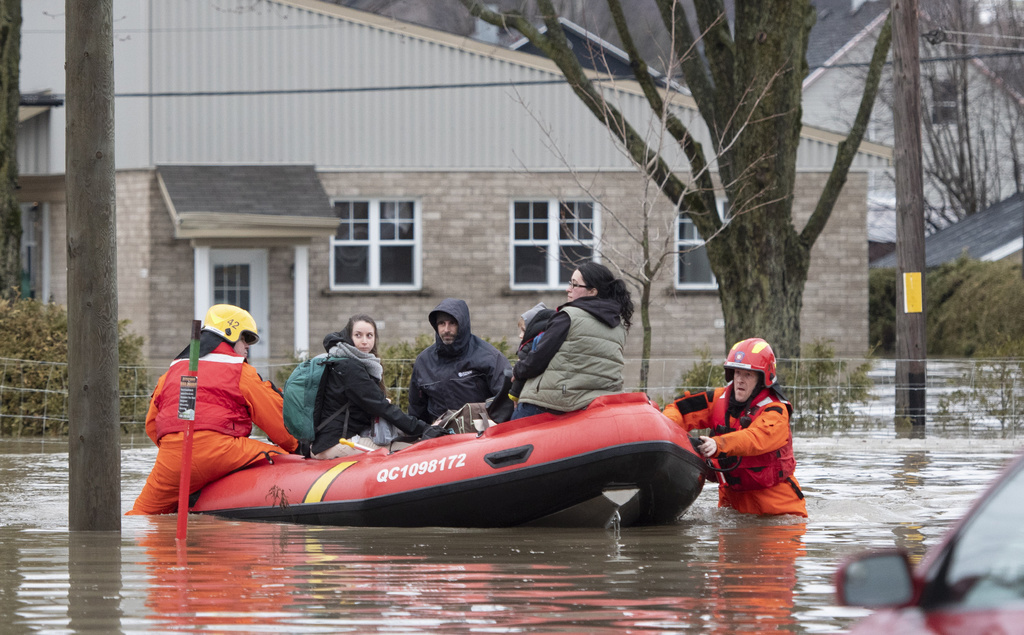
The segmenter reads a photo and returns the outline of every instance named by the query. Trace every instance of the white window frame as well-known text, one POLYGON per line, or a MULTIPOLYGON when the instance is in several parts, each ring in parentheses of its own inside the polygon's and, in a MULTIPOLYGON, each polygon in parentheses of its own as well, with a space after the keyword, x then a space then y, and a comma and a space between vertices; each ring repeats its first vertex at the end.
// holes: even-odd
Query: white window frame
POLYGON ((593 262, 601 262, 598 248, 601 234, 601 207, 598 202, 579 197, 567 197, 563 199, 549 199, 541 197, 520 197, 510 202, 509 211, 509 287, 518 290, 555 290, 560 289, 568 284, 559 280, 559 255, 563 246, 575 245, 591 248, 593 262), (517 203, 547 203, 547 239, 515 239, 515 207, 517 203), (560 206, 564 204, 587 203, 591 205, 593 210, 593 219, 592 236, 588 239, 560 239, 560 206), (515 278, 516 263, 515 258, 515 248, 525 246, 543 247, 546 257, 546 283, 516 283, 515 278))
MULTIPOLYGON (((688 215, 677 214, 675 229, 675 243, 677 252, 674 268, 674 286, 676 290, 685 291, 710 290, 718 290, 717 278, 708 266, 711 276, 710 281, 685 283, 680 282, 680 260, 679 255, 683 250, 706 245, 706 241, 702 239, 694 226, 694 232, 698 238, 690 239, 680 239, 680 225, 685 224, 693 226, 693 222, 688 215)), ((716 210, 723 223, 729 222, 726 217, 727 199, 719 196, 716 200, 716 210)))
POLYGON ((405 197, 372 199, 360 198, 336 197, 331 199, 332 209, 336 203, 367 203, 369 208, 368 229, 368 238, 364 240, 347 239, 342 240, 333 235, 329 238, 329 289, 336 291, 374 290, 391 291, 421 290, 422 282, 422 212, 420 200, 405 197), (335 279, 335 247, 348 245, 368 245, 368 259, 369 279, 367 284, 336 284, 335 279), (412 282, 408 284, 383 284, 380 280, 382 246, 411 246, 413 250, 412 259, 413 263, 412 282), (382 241, 380 235, 381 205, 385 203, 413 203, 413 238, 382 241))

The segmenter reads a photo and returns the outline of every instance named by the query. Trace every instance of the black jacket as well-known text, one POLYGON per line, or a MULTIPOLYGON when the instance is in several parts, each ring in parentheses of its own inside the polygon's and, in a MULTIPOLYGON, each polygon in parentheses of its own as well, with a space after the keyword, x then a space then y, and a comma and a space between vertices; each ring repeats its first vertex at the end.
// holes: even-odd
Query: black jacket
MULTIPOLYGON (((408 415, 395 405, 387 401, 386 396, 377 380, 371 376, 362 362, 354 358, 345 358, 331 364, 326 370, 314 411, 314 421, 318 422, 349 404, 347 433, 344 428, 346 418, 344 413, 334 419, 318 432, 312 446, 312 453, 319 453, 335 445, 343 438, 349 438, 356 434, 366 437, 370 437, 373 418, 378 417, 385 418, 410 436, 419 437, 427 427, 426 423, 408 415)), ((352 342, 343 331, 328 335, 324 341, 325 350, 329 350, 340 341, 352 342)))
POLYGON ((468 403, 481 403, 498 394, 504 386, 505 371, 510 369, 510 363, 498 350, 482 339, 472 334, 468 306, 463 300, 449 298, 442 301, 428 316, 435 333, 435 343, 420 353, 415 362, 409 388, 409 414, 425 421, 434 421, 448 410, 455 410, 468 403), (437 333, 437 316, 442 312, 453 316, 459 325, 457 336, 451 345, 445 345, 437 333))

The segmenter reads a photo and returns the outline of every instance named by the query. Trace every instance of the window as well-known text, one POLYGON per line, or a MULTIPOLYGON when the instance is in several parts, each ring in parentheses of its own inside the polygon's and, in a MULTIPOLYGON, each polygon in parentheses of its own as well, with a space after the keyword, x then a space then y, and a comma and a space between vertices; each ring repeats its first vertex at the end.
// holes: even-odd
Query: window
POLYGON ((246 264, 215 264, 213 268, 213 300, 215 304, 225 303, 237 306, 250 311, 250 266, 246 264))
POLYGON ((599 232, 599 206, 591 201, 572 201, 541 200, 537 201, 517 201, 512 204, 511 233, 511 284, 512 288, 552 289, 568 284, 573 271, 583 262, 595 260, 594 246, 599 232))
MULTIPOLYGON (((680 212, 677 218, 677 230, 676 247, 678 254, 676 262, 676 288, 682 290, 717 289, 717 282, 711 268, 706 249, 705 243, 689 216, 684 212, 680 212)), ((728 201, 724 199, 717 199, 717 210, 720 218, 725 219, 728 209, 728 201)))
POLYGON ((948 80, 932 80, 932 96, 933 100, 932 109, 932 124, 952 124, 957 122, 957 91, 955 82, 948 80))
POLYGON ((420 287, 420 253, 419 204, 413 201, 373 201, 335 201, 333 205, 339 221, 335 235, 331 240, 332 256, 330 265, 331 289, 415 289, 420 287))

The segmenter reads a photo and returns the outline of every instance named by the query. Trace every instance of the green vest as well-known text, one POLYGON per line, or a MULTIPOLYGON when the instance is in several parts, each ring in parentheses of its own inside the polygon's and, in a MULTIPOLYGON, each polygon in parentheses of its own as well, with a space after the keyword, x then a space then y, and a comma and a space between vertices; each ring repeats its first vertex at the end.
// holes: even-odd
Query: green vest
POLYGON ((545 408, 566 412, 583 409, 598 396, 622 392, 624 362, 623 351, 626 334, 625 328, 620 324, 615 327, 608 326, 584 310, 574 307, 567 307, 561 310, 570 316, 570 325, 567 337, 542 374, 526 381, 520 396, 520 402, 533 404, 545 408))

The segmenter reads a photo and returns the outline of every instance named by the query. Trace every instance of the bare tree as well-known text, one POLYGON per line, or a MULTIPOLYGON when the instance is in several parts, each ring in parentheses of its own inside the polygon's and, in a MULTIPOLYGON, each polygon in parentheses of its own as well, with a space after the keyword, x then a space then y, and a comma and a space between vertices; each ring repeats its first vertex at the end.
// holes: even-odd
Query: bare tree
POLYGON ((3 99, 3 106, 0 110, 0 298, 12 299, 19 296, 21 275, 20 249, 22 232, 21 213, 18 198, 15 192, 17 180, 17 163, 16 142, 18 121, 21 9, 21 0, 4 0, 0 8, 0 93, 3 99))
MULTIPOLYGON (((641 172, 655 184, 676 213, 686 214, 705 241, 709 262, 717 280, 724 317, 726 345, 755 333, 771 340, 782 357, 797 357, 800 349, 800 314, 812 247, 828 221, 866 128, 890 42, 890 25, 887 20, 874 53, 861 104, 848 138, 839 145, 834 166, 813 213, 801 231, 794 226, 792 205, 796 174, 796 154, 800 139, 802 79, 807 75, 806 48, 815 13, 808 0, 736 3, 736 17, 729 23, 721 0, 693 0, 697 29, 678 0, 657 0, 661 21, 671 37, 672 65, 678 66, 710 136, 710 149, 699 143, 669 102, 673 96, 657 84, 650 73, 648 61, 639 53, 619 0, 606 1, 634 75, 654 115, 661 118, 675 149, 684 153, 691 169, 685 178, 673 172, 661 148, 652 145, 620 111, 604 89, 588 76, 566 40, 551 0, 536 0, 546 30, 537 29, 521 11, 496 12, 479 0, 460 0, 472 14, 498 27, 517 30, 559 67, 573 91, 619 142, 641 172), (716 186, 710 168, 714 164, 730 210, 757 212, 717 214, 716 186)), ((660 259, 649 253, 634 273, 642 281, 654 274, 660 259)), ((643 227, 635 238, 644 246, 650 235, 643 227)), ((641 287, 641 305, 649 300, 649 287, 641 287)))
POLYGON ((982 20, 978 3, 970 0, 941 0, 929 4, 928 22, 934 27, 926 36, 925 50, 936 61, 922 65, 924 92, 925 177, 929 182, 929 215, 933 226, 940 227, 981 211, 1017 191, 1024 191, 1021 186, 1022 136, 1024 132, 1024 99, 1007 84, 1006 72, 1020 74, 1019 60, 1010 63, 1007 53, 1021 50, 1020 40, 1007 37, 1015 28, 1019 37, 1024 31, 1013 18, 1020 10, 1009 0, 999 7, 1004 10, 995 21, 982 20))

